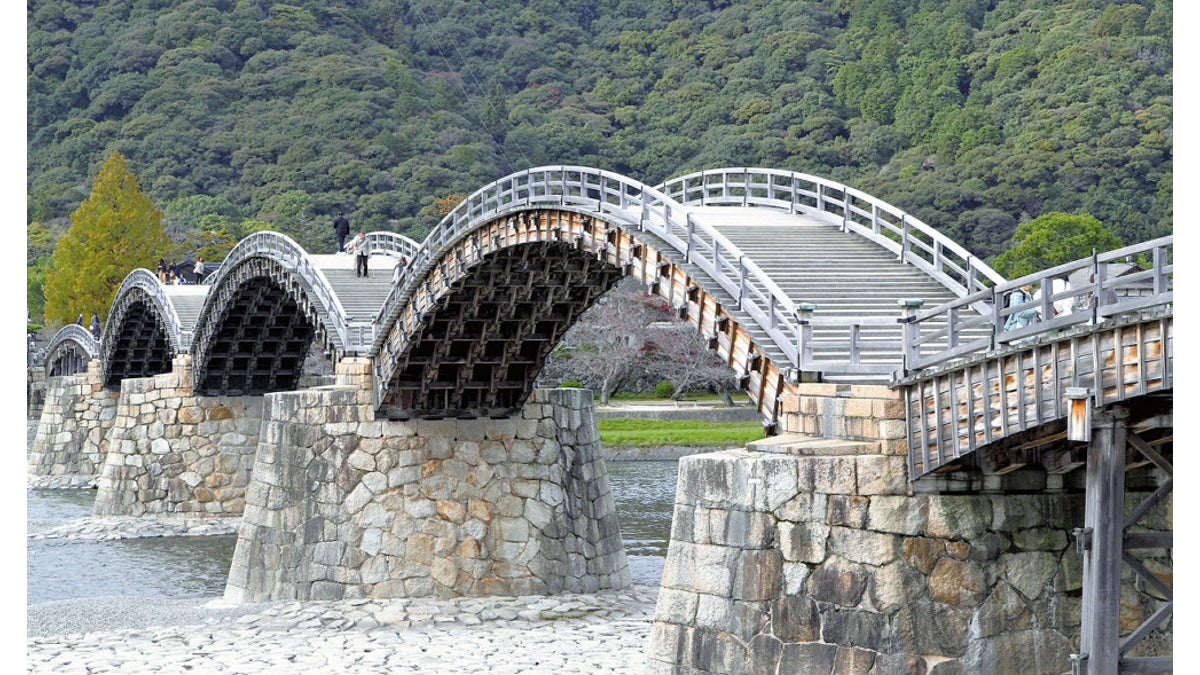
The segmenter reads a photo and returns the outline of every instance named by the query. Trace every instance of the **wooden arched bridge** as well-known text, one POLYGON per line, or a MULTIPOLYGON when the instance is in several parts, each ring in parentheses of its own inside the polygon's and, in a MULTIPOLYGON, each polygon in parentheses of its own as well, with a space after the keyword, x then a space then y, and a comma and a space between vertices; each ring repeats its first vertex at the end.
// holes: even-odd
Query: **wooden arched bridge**
MULTIPOLYGON (((802 173, 735 167, 691 174, 654 187, 598 168, 555 166, 518 171, 476 191, 447 215, 422 243, 388 232, 372 232, 371 276, 354 277, 352 256, 306 252, 281 233, 260 232, 241 241, 202 286, 163 286, 149 270, 131 271, 117 294, 99 342, 74 325, 63 330, 46 352, 47 375, 71 374, 98 357, 104 387, 119 388, 122 380, 169 372, 176 355, 189 355, 197 395, 255 395, 298 388, 308 350, 317 343, 335 363, 348 356, 369 358, 372 404, 381 418, 504 418, 521 410, 548 355, 566 330, 619 279, 631 275, 669 303, 737 373, 768 429, 777 431, 788 397, 803 383, 864 384, 889 385, 904 392, 910 481, 933 486, 966 470, 996 477, 1032 465, 1060 475, 1086 464, 1089 511, 1081 541, 1086 543, 1084 648, 1080 662, 1102 673, 1170 613, 1170 606, 1122 642, 1114 631, 1123 547, 1170 544, 1169 539, 1123 535, 1138 519, 1120 512, 1124 466, 1149 462, 1170 475, 1173 335, 1171 236, 1070 263, 1011 281, 912 215, 850 187, 802 173), (1024 305, 1006 306, 1009 292, 1030 282, 1045 290, 1024 305), (1032 315, 1027 326, 1005 328, 1010 316, 1032 315), (1124 460, 1127 444, 1143 459, 1124 460)), ((1170 480, 1153 499, 1170 492, 1170 480)))

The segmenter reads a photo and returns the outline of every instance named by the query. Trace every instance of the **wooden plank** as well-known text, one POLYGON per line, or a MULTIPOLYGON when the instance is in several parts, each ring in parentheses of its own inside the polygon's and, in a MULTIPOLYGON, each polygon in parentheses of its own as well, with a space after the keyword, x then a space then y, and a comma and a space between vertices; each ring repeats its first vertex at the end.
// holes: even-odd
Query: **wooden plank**
POLYGON ((1085 482, 1085 533, 1089 534, 1090 543, 1083 552, 1083 591, 1080 653, 1087 657, 1089 673, 1117 673, 1119 654, 1119 609, 1123 532, 1123 512, 1125 467, 1125 422, 1122 415, 1105 413, 1094 418, 1094 427, 1088 449, 1085 482))

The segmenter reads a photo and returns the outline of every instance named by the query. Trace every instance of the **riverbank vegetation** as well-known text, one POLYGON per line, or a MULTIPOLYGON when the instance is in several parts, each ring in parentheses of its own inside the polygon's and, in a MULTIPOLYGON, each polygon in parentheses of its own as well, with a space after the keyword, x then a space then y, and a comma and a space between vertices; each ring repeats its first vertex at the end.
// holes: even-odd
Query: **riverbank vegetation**
MULTIPOLYGON (((259 228, 279 229, 312 251, 330 250, 332 214, 344 209, 355 229, 397 231, 419 239, 466 194, 514 170, 545 164, 583 164, 616 171, 652 184, 695 170, 728 166, 769 166, 837 179, 902 207, 988 260, 1003 251, 1020 223, 1050 212, 1090 214, 1128 243, 1168 233, 1172 222, 1172 4, 1166 0, 959 0, 937 3, 909 0, 755 1, 577 0, 356 2, 200 0, 99 3, 34 0, 27 5, 27 145, 28 263, 44 267, 105 159, 118 150, 163 218, 168 234, 185 258, 200 246, 228 246, 259 228)), ((40 312, 40 290, 30 289, 33 318, 40 312)))
POLYGON ((613 418, 597 420, 602 443, 607 447, 648 446, 686 446, 691 447, 737 445, 764 438, 763 425, 758 421, 734 422, 717 422, 702 420, 679 420, 613 418))

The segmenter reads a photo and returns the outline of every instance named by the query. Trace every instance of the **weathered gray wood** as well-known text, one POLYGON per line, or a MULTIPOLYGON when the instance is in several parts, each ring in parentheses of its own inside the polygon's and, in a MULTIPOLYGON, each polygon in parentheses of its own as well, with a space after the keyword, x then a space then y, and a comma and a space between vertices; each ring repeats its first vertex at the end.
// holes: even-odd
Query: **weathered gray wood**
POLYGON ((1105 675, 1118 673, 1119 651, 1119 609, 1123 536, 1123 513, 1127 411, 1117 409, 1095 416, 1092 440, 1088 448, 1085 484, 1085 518, 1084 529, 1086 545, 1083 551, 1083 565, 1080 654, 1087 662, 1087 672, 1092 675, 1105 675))

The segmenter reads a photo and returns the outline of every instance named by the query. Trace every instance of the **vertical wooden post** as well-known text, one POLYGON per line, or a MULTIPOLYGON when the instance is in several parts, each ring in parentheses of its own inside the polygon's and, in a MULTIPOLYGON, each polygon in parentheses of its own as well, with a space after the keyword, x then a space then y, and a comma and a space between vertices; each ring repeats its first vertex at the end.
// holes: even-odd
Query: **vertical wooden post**
POLYGON ((1077 543, 1083 558, 1082 567, 1081 646, 1074 672, 1092 675, 1114 675, 1118 674, 1120 589, 1123 542, 1125 462, 1128 411, 1119 407, 1095 415, 1091 440, 1088 447, 1085 483, 1085 527, 1077 532, 1077 543))

